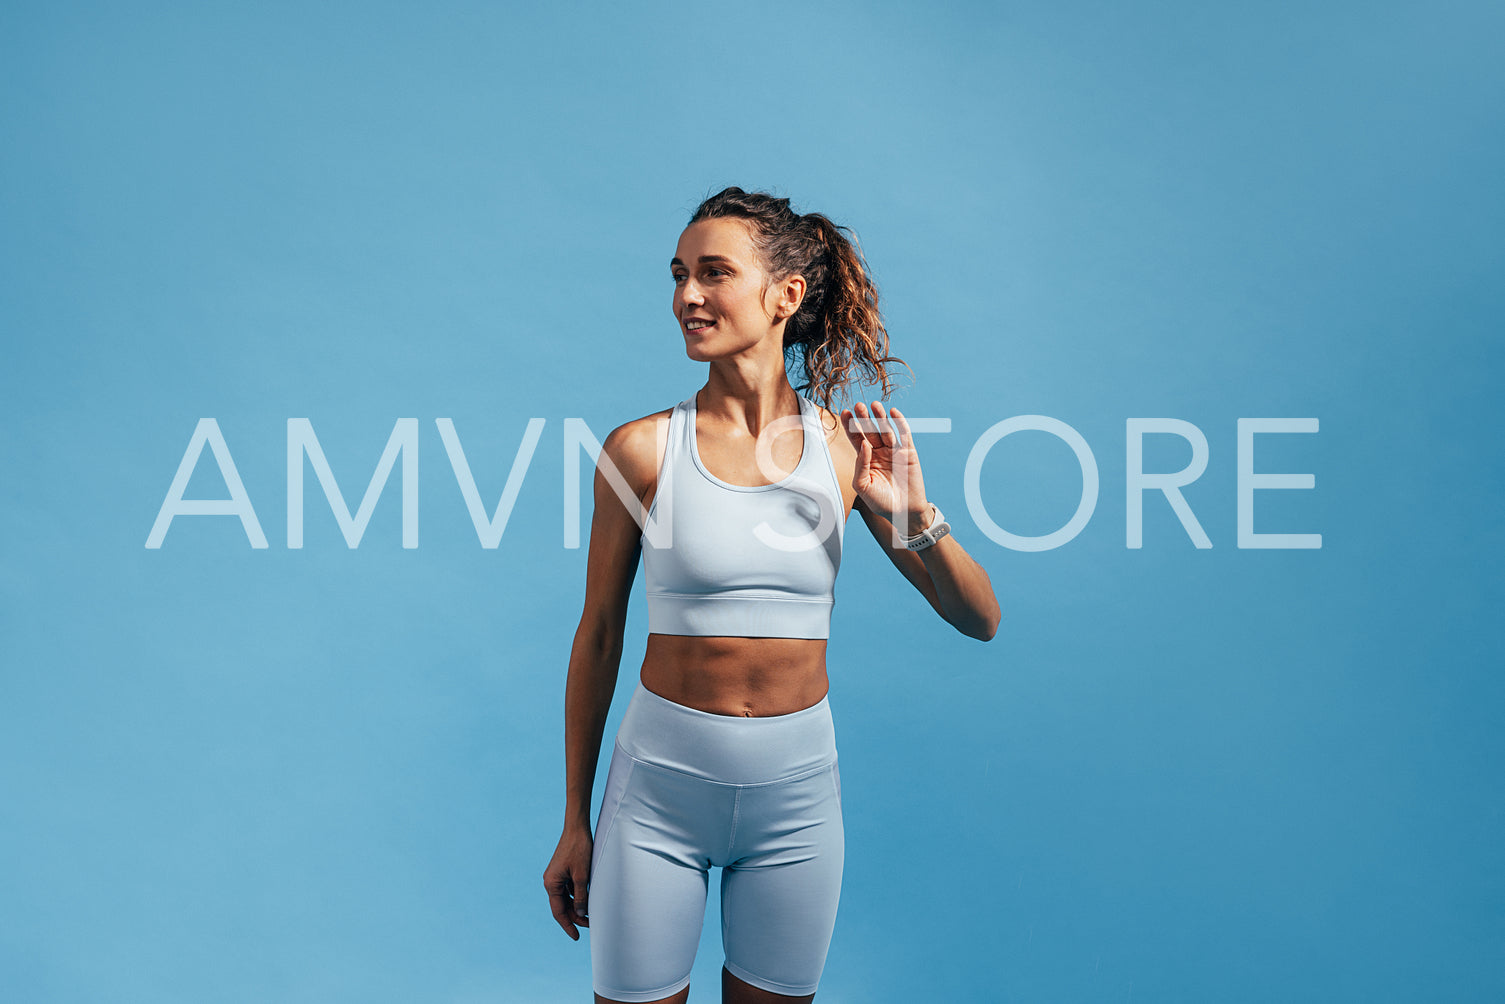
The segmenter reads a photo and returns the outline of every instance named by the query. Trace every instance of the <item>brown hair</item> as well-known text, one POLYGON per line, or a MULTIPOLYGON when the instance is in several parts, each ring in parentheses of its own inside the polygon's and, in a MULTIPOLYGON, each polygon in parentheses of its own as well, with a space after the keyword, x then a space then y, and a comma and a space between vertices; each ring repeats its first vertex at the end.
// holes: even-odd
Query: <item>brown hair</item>
POLYGON ((787 363, 798 362, 807 380, 795 389, 812 391, 810 396, 832 412, 834 394, 844 395, 857 370, 881 388, 884 400, 891 394, 893 380, 885 364, 909 365, 888 353, 888 335, 878 308, 878 292, 855 237, 849 240, 841 231, 850 231, 818 213, 797 214, 791 210, 789 199, 730 186, 703 201, 691 217, 690 224, 709 218, 737 218, 746 220, 762 267, 776 283, 798 273, 806 279, 806 292, 796 313, 786 321, 783 347, 787 363))

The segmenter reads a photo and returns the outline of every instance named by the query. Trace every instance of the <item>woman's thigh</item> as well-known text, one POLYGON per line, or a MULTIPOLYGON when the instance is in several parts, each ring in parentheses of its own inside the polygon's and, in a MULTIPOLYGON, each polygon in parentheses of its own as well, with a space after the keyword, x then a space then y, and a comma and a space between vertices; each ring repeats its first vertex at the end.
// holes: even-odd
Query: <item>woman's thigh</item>
POLYGON ((789 782, 743 789, 739 796, 734 857, 722 874, 722 926, 728 972, 758 988, 789 996, 801 996, 815 992, 824 965, 837 911, 844 859, 844 837, 837 768, 834 763, 814 774, 789 782))
POLYGON ((707 846, 729 828, 730 806, 717 804, 728 789, 636 760, 617 749, 613 756, 597 827, 588 897, 589 932, 595 993, 617 1001, 655 1001, 671 995, 688 983, 703 925, 709 866, 707 846))

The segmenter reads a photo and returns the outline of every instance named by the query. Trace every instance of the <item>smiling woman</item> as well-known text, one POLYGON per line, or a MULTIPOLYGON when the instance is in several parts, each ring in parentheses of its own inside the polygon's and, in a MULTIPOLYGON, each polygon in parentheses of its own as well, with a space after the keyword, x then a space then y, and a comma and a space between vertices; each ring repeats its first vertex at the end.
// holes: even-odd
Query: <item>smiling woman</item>
MULTIPOLYGON (((885 397, 892 391, 886 364, 903 361, 886 354, 888 339, 878 308, 878 291, 870 278, 858 244, 841 234, 845 230, 817 212, 797 217, 801 225, 770 230, 757 241, 739 210, 750 211, 757 199, 730 188, 701 206, 682 238, 689 260, 676 256, 669 262, 675 287, 691 281, 692 271, 705 280, 700 293, 715 300, 714 292, 730 288, 742 293, 745 281, 755 270, 762 281, 758 301, 767 295, 772 278, 764 262, 773 263, 773 270, 800 274, 804 295, 802 306, 788 317, 780 344, 787 356, 795 356, 810 380, 803 386, 828 410, 832 409, 834 392, 854 379, 854 370, 882 386, 885 397)), ((715 333, 718 324, 717 303, 706 303, 698 310, 676 299, 675 310, 685 332, 715 333)), ((771 320, 759 301, 754 324, 771 320)), ((692 358, 700 358, 692 344, 687 348, 692 358)))
POLYGON ((724 1002, 813 1000, 835 921, 844 857, 840 780, 826 666, 827 641, 847 517, 855 508, 896 568, 956 630, 984 641, 994 636, 1001 615, 989 580, 927 500, 917 454, 905 416, 876 402, 832 413, 833 397, 862 373, 890 393, 888 338, 877 308, 878 296, 859 251, 826 216, 793 213, 787 199, 729 188, 703 202, 681 235, 671 263, 673 306, 689 358, 709 364, 706 384, 677 405, 614 428, 601 448, 637 497, 619 499, 598 461, 584 609, 571 653, 566 688, 566 815, 563 833, 544 877, 555 919, 572 939, 589 926, 597 1002, 683 1002, 700 934, 711 867, 721 868, 724 1002), (590 802, 604 726, 616 684, 629 598, 639 558, 644 567, 650 633, 640 676, 616 739, 594 834, 590 802), (796 393, 787 376, 791 361, 803 368, 811 398, 796 393), (638 523, 638 504, 656 531, 638 523))

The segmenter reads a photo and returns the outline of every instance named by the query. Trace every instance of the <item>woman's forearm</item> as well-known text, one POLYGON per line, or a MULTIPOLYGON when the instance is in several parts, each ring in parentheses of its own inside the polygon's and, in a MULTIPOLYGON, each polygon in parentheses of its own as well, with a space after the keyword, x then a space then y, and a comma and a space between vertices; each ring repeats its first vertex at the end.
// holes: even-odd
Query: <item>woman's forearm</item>
POLYGON ((565 828, 582 826, 589 830, 592 792, 604 728, 614 692, 622 649, 622 633, 583 627, 577 631, 572 649, 567 679, 565 703, 566 799, 565 828))
POLYGON ((1001 611, 989 577, 986 572, 953 537, 948 535, 935 544, 918 552, 936 589, 937 597, 946 620, 966 635, 985 641, 995 636, 1001 617, 1001 611))

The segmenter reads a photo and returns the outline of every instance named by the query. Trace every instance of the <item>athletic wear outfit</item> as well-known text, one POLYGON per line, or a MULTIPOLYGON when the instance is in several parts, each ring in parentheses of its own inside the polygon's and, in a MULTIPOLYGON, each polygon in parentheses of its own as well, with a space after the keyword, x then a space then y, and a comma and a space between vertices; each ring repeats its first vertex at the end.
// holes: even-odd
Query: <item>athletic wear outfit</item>
MULTIPOLYGON (((709 713, 669 701, 638 684, 617 735, 595 833, 588 902, 594 990, 605 998, 630 1002, 652 1001, 673 994, 688 984, 703 922, 710 866, 721 867, 722 931, 727 969, 762 990, 793 996, 811 994, 818 985, 836 915, 843 860, 843 835, 834 728, 827 700, 788 715, 743 718, 709 713)), ((673 635, 827 638, 844 530, 844 502, 815 405, 799 396, 804 448, 797 468, 778 483, 760 486, 730 485, 711 474, 700 460, 695 432, 694 394, 671 411, 667 449, 642 540, 650 632, 673 635)))

